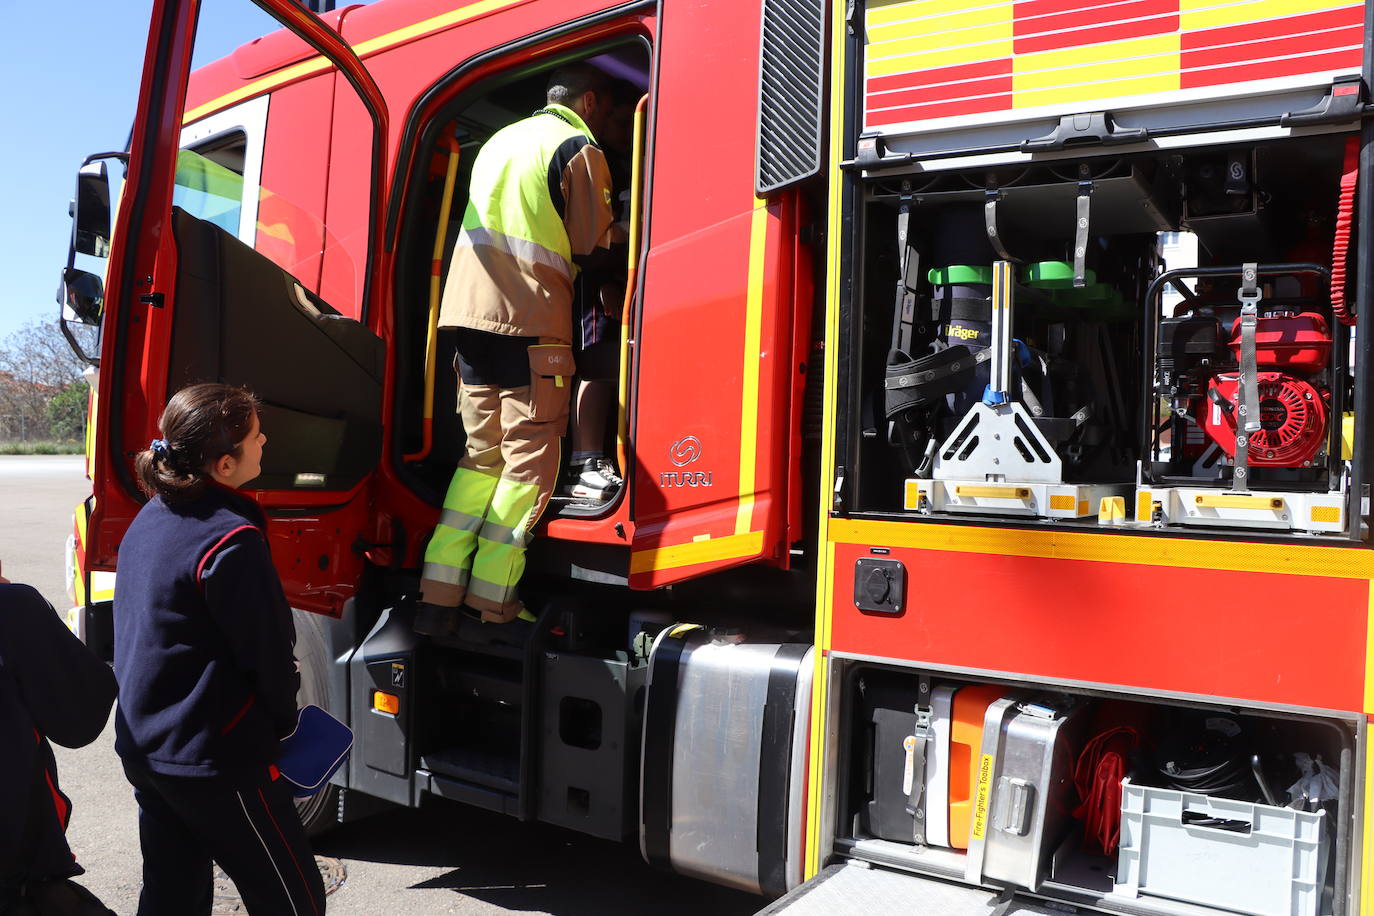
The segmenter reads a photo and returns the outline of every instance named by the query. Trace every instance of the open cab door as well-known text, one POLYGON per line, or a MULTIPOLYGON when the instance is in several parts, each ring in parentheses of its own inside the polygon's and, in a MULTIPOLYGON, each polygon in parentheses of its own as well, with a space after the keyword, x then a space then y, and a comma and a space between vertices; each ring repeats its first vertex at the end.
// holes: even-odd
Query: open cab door
MULTIPOLYGON (((271 37, 275 46, 294 43, 295 63, 264 76, 216 83, 190 74, 200 3, 155 0, 126 176, 111 239, 102 314, 92 500, 88 506, 86 568, 113 569, 120 538, 144 501, 135 483, 133 457, 157 434, 157 421, 166 401, 178 389, 194 382, 221 381, 253 390, 262 403, 260 417, 270 440, 260 478, 248 486, 271 520, 273 550, 294 604, 335 614, 351 590, 362 563, 351 547, 365 533, 367 500, 359 498, 382 454, 384 342, 367 326, 385 270, 373 256, 381 218, 387 115, 381 92, 337 30, 342 13, 329 14, 327 21, 289 0, 260 0, 256 4, 288 30, 271 37), (341 106, 367 112, 357 120, 371 125, 350 140, 357 148, 350 156, 371 157, 371 183, 358 188, 359 205, 345 208, 353 223, 319 229, 312 260, 280 256, 281 242, 293 229, 289 222, 270 225, 264 212, 268 199, 290 192, 294 179, 276 188, 261 186, 261 137, 256 150, 257 170, 217 163, 212 144, 203 156, 183 146, 184 130, 234 105, 256 104, 265 112, 280 91, 326 101, 325 112, 341 106), (335 295, 319 267, 332 247, 347 247, 353 254, 351 293, 335 295), (241 193, 247 232, 238 225, 237 209, 226 219, 225 203, 241 193), (317 291, 356 301, 328 302, 317 291)), ((325 208, 302 206, 297 215, 321 223, 325 208)))

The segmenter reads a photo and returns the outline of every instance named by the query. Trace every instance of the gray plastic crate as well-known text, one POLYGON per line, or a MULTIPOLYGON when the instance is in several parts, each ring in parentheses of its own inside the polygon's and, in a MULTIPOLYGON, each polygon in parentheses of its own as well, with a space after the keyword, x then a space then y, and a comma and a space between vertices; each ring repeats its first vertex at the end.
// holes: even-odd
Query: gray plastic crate
POLYGON ((1125 896, 1153 895, 1262 916, 1317 916, 1326 868, 1327 847, 1324 811, 1314 813, 1164 789, 1133 785, 1128 778, 1122 784, 1122 822, 1115 893, 1125 896))

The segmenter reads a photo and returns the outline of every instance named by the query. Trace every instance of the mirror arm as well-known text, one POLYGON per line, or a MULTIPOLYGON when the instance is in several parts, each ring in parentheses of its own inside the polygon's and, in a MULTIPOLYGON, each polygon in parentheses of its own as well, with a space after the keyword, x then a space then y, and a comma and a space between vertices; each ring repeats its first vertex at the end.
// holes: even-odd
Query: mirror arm
POLYGON ((99 368, 99 357, 94 358, 88 355, 81 346, 79 342, 71 331, 65 318, 59 317, 59 328, 72 351, 80 360, 90 366, 99 368))
POLYGON ((114 159, 119 161, 127 168, 130 156, 129 152, 121 152, 109 151, 94 153, 89 155, 82 161, 82 167, 104 159, 114 159))

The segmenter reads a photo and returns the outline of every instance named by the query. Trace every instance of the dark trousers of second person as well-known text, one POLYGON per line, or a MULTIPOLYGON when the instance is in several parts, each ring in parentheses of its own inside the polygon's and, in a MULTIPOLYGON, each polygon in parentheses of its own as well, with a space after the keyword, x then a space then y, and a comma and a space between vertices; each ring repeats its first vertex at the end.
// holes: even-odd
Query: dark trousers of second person
POLYGON ((125 761, 125 774, 134 788, 139 808, 140 842, 144 861, 143 884, 138 910, 139 916, 209 916, 213 894, 213 860, 233 881, 250 916, 321 916, 325 911, 325 890, 285 781, 264 773, 262 780, 243 780, 228 792, 222 778, 169 777, 125 761))

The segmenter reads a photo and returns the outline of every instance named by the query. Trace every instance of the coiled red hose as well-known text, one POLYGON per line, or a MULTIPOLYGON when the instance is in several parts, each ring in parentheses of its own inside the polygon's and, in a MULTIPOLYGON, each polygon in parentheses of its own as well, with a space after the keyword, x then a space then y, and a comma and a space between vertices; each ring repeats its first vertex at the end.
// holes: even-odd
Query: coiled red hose
POLYGON ((1347 256, 1354 219, 1354 207, 1358 182, 1358 171, 1360 148, 1360 140, 1357 135, 1347 138, 1333 246, 1330 295, 1334 314, 1342 324, 1353 326, 1356 322, 1356 317, 1351 311, 1345 295, 1347 271, 1347 256))

